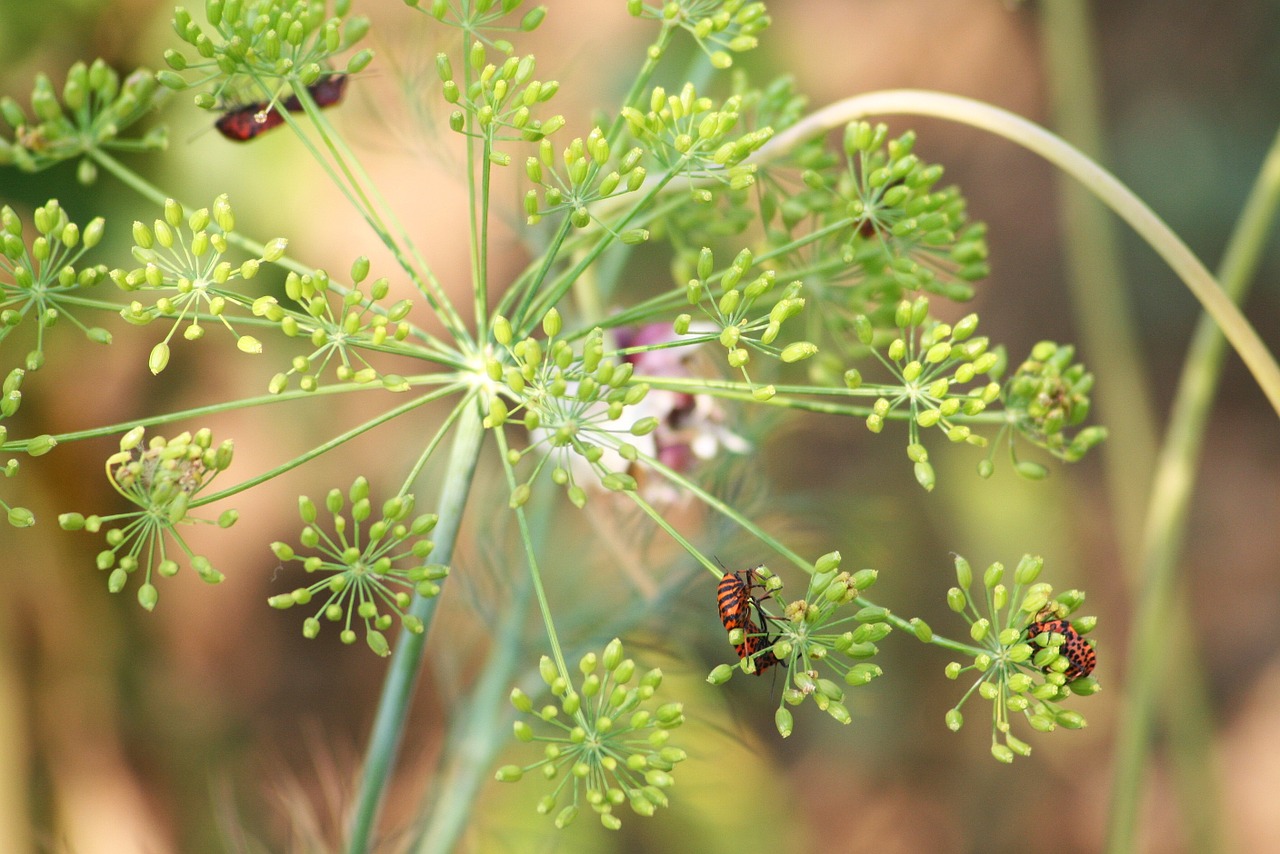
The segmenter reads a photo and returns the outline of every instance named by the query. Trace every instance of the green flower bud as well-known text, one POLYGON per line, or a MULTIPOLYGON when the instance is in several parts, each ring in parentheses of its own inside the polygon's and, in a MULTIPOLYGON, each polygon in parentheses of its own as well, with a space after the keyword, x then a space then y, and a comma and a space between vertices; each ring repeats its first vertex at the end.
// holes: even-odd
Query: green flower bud
POLYGON ((967 603, 967 597, 964 592, 959 588, 953 587, 948 590, 947 597, 948 606, 953 612, 960 613, 964 611, 967 603))
POLYGON ((149 611, 153 610, 158 600, 158 592, 154 585, 145 582, 139 589, 137 594, 139 603, 145 610, 149 611))
POLYGON ((523 769, 515 765, 505 765, 498 769, 495 775, 496 780, 502 782, 515 782, 520 780, 523 775, 523 769))
POLYGON ((914 464, 913 471, 917 482, 927 491, 932 491, 936 483, 936 477, 932 465, 927 462, 918 462, 914 464))
POLYGON ((780 356, 781 361, 785 363, 792 363, 806 359, 811 357, 818 352, 818 347, 810 342, 800 341, 802 342, 794 342, 783 349, 780 356))
POLYGON ((731 665, 722 663, 716 666, 707 677, 707 682, 714 685, 721 685, 728 681, 732 676, 734 669, 731 665))
POLYGON ((1047 477, 1049 472, 1047 468, 1041 464, 1030 461, 1020 461, 1016 464, 1015 469, 1019 475, 1028 480, 1041 480, 1047 477))
POLYGON ((878 578, 878 570, 872 569, 862 569, 853 574, 851 581, 852 585, 859 591, 865 591, 874 585, 878 578))
POLYGON ((31 439, 27 446, 27 452, 30 457, 38 457, 48 453, 59 443, 51 434, 42 434, 31 439))
POLYGON ((25 507, 15 506, 9 508, 7 515, 7 521, 12 527, 19 528, 32 527, 35 523, 35 518, 34 513, 25 507))
POLYGON ((855 333, 859 341, 864 345, 870 346, 874 337, 873 328, 869 318, 860 314, 855 316, 853 324, 855 333))
POLYGON ((780 736, 785 739, 791 735, 793 730, 793 717, 790 711, 784 707, 779 707, 775 713, 775 726, 780 736))

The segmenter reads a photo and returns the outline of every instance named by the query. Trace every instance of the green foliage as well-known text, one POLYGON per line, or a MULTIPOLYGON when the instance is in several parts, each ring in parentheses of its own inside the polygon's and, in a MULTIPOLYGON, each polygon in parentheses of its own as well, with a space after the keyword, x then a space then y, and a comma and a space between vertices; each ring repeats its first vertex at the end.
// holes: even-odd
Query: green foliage
MULTIPOLYGON (((238 350, 282 360, 267 389, 281 402, 314 395, 329 372, 338 381, 321 392, 358 395, 375 415, 297 458, 213 496, 199 494, 231 464, 231 441, 215 447, 207 430, 143 442, 143 427, 195 413, 142 414, 106 462, 108 481, 135 510, 115 515, 62 514, 62 528, 106 533, 98 564, 117 593, 141 570, 138 601, 150 611, 159 600, 152 576, 177 573, 172 542, 207 583, 223 577, 179 535, 193 508, 283 474, 431 401, 449 406, 436 433, 401 429, 385 460, 403 466, 404 484, 375 511, 365 477, 325 496, 326 525, 315 501, 302 497, 300 547, 272 542, 274 556, 319 578, 268 600, 274 609, 309 608, 302 634, 314 639, 325 621, 340 625, 340 640, 390 655, 389 629, 402 626, 386 697, 407 696, 462 523, 480 454, 496 451, 550 652, 538 670, 555 701, 539 708, 517 688, 515 736, 544 746, 540 761, 500 768, 498 780, 515 781, 536 770, 556 785, 537 807, 565 827, 585 804, 612 830, 623 803, 645 817, 667 803, 673 769, 686 755, 667 741, 685 717, 680 701, 658 702, 659 669, 638 677, 619 640, 581 658, 574 688, 541 564, 563 571, 555 538, 537 534, 526 512, 556 513, 555 493, 534 489, 544 471, 578 509, 593 499, 634 506, 718 580, 705 534, 680 532, 665 511, 691 500, 808 580, 804 598, 784 600, 782 576, 760 566, 724 623, 743 673, 785 673, 774 723, 784 739, 806 701, 845 725, 855 717, 847 689, 866 686, 884 673, 872 660, 895 630, 970 657, 947 675, 976 674, 971 693, 993 702, 993 756, 1004 762, 1031 749, 1009 732, 1011 710, 1039 731, 1084 725, 1060 700, 1097 689, 1092 677, 1076 678, 1065 618, 1084 597, 1035 582, 1039 561, 1024 559, 1010 592, 995 564, 974 601, 967 563, 947 601, 969 622, 971 643, 951 640, 866 598, 877 571, 842 572, 838 550, 808 562, 708 486, 703 463, 751 448, 733 428, 757 412, 838 414, 879 433, 905 422, 907 458, 925 490, 937 483, 926 440, 994 447, 1007 437, 1015 470, 1034 479, 1048 469, 1012 454, 1015 436, 1073 463, 1106 435, 1086 425, 1092 381, 1070 346, 1041 342, 1003 385, 1004 349, 977 331, 979 318, 939 304, 969 300, 988 269, 984 226, 970 222, 959 188, 938 188, 943 169, 914 155, 914 132, 890 140, 886 126, 852 120, 835 144, 820 135, 781 154, 770 151, 778 130, 797 123, 804 103, 785 79, 756 89, 744 77, 667 89, 652 82, 674 37, 691 37, 716 70, 751 48, 770 21, 761 2, 673 0, 658 8, 630 1, 629 12, 659 29, 630 93, 582 137, 555 142, 567 119, 545 111, 561 86, 535 77, 536 60, 499 35, 534 30, 547 12, 512 0, 406 5, 461 30, 466 41, 437 56, 438 96, 467 151, 472 257, 470 289, 441 282, 308 92, 319 80, 363 70, 373 58, 366 50, 339 61, 370 28, 345 2, 207 0, 202 23, 180 6, 173 27, 187 48, 165 52, 170 71, 118 85, 105 66, 73 67, 60 106, 47 80, 38 79, 34 127, 10 101, 0 111, 19 139, 0 148, 0 161, 32 170, 77 155, 141 189, 146 183, 104 152, 124 144, 115 135, 149 106, 156 86, 196 90, 200 108, 278 107, 291 127, 292 99, 315 120, 309 146, 400 269, 371 281, 368 257, 353 262, 348 283, 288 256, 284 237, 260 243, 239 234, 227 195, 192 213, 148 186, 157 218, 133 224, 132 258, 109 273, 131 300, 122 309, 79 296, 108 274, 86 258, 103 233, 100 217, 80 231, 55 200, 36 210, 30 247, 14 210, 0 215, 0 341, 30 316, 40 331, 27 370, 45 361, 43 330, 70 310, 116 310, 133 325, 169 322, 147 363, 152 375, 165 371, 176 331, 195 342, 214 321, 232 334, 238 350), (490 227, 503 214, 524 214, 531 260, 510 282, 495 280, 490 227), (437 513, 414 516, 413 482, 448 449, 437 513), (500 211, 492 171, 522 162, 522 210, 500 211), (675 281, 620 288, 635 263, 670 261, 675 281), (254 290, 263 263, 287 269, 282 295, 254 290), (400 280, 415 288, 427 308, 411 319, 412 299, 388 300, 400 280), (391 357, 417 370, 390 371, 391 357)), ((379 724, 356 814, 351 850, 365 850, 397 737, 379 724)), ((119 433, 123 427, 13 441, 0 426, 0 446, 39 456, 67 439, 119 433)), ((0 416, 17 410, 22 370, 6 379, 0 416)), ((31 512, 5 504, 11 526, 31 525, 31 512)), ((665 615, 638 601, 633 622, 665 615)), ((708 681, 727 683, 735 668, 722 663, 708 681)), ((945 718, 959 730, 963 700, 945 718)), ((206 406, 201 415, 257 401, 206 406)))

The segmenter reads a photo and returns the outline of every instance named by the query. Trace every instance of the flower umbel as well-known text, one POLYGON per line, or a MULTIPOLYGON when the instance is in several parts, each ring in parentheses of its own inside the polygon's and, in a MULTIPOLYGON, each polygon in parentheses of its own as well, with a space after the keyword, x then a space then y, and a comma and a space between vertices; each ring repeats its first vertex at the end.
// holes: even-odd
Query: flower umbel
MULTIPOLYGON (((1086 427, 1071 435, 1067 431, 1083 422, 1090 412, 1090 393, 1094 378, 1081 363, 1073 362, 1075 347, 1043 340, 1034 346, 1030 355, 1009 380, 1005 389, 1006 407, 1018 416, 1013 423, 1017 434, 1066 462, 1079 461, 1089 449, 1103 441, 1108 433, 1102 426, 1086 427)), ((1015 455, 1015 464, 1023 474, 1034 477, 1038 472, 1017 461, 1015 455)), ((1010 449, 1013 454, 1013 436, 1010 434, 1010 449)))
POLYGON ((1097 681, 1090 675, 1095 659, 1092 644, 1081 637, 1096 625, 1095 617, 1064 619, 1084 602, 1084 593, 1073 590, 1054 596, 1051 585, 1035 582, 1043 566, 1043 559, 1025 554, 1015 570, 1012 591, 1004 585, 1005 566, 993 562, 983 574, 981 601, 988 616, 981 615, 970 593, 974 575, 966 559, 957 555, 955 561, 958 585, 948 591, 948 605, 970 624, 970 636, 977 645, 970 666, 953 661, 946 667, 947 678, 956 679, 968 671, 977 676, 958 704, 946 713, 946 725, 957 732, 965 722, 960 708, 975 692, 993 705, 991 753, 1000 762, 1011 763, 1016 755, 1029 756, 1032 746, 1011 735, 1010 712, 1022 715, 1033 729, 1047 733, 1059 726, 1076 730, 1087 725, 1082 714, 1062 708, 1061 701, 1073 694, 1087 696, 1100 690, 1097 681))
MULTIPOLYGON (((58 516, 62 529, 98 532, 104 523, 122 523, 107 529, 105 538, 109 547, 98 553, 97 564, 100 570, 111 569, 107 586, 113 594, 125 589, 129 575, 144 567, 144 581, 138 591, 138 602, 149 611, 155 607, 159 595, 152 581, 153 572, 165 577, 176 574, 180 565, 168 555, 166 540, 171 537, 187 556, 193 569, 206 583, 219 583, 224 576, 214 569, 207 558, 193 554, 177 530, 178 524, 206 522, 187 515, 196 495, 232 463, 233 449, 230 439, 214 448, 211 430, 203 429, 193 435, 185 432, 169 439, 156 435, 143 447, 144 428, 136 427, 125 434, 120 443, 120 451, 107 458, 106 469, 110 484, 139 511, 109 516, 84 516, 73 512, 58 516)), ((222 512, 216 524, 222 528, 230 528, 238 518, 236 510, 222 512)))
MULTIPOLYGON (((330 15, 327 0, 250 0, 246 2, 207 0, 205 7, 206 27, 196 22, 186 7, 176 7, 172 24, 177 36, 194 49, 195 57, 171 48, 163 55, 171 70, 160 71, 156 77, 164 87, 178 91, 213 83, 214 91, 197 94, 195 104, 207 110, 219 109, 227 103, 243 103, 277 98, 280 84, 288 84, 296 93, 317 82, 331 68, 333 57, 361 40, 369 30, 369 18, 349 15, 351 0, 337 0, 330 15), (191 82, 180 72, 196 72, 191 82)), ((346 65, 346 73, 355 73, 367 67, 373 56, 367 49, 354 55, 346 65)))
POLYGON ((626 802, 640 816, 652 816, 658 807, 668 805, 666 790, 673 785, 672 768, 687 757, 685 751, 668 744, 671 732, 684 722, 682 703, 670 702, 651 708, 663 675, 657 668, 644 673, 634 686, 630 684, 636 673, 635 661, 625 658, 622 643, 615 637, 600 655, 588 653, 578 662, 582 678, 577 692, 548 656, 542 657, 539 672, 558 702, 535 710, 532 699, 516 687, 511 694, 511 702, 518 712, 552 728, 556 733, 543 735, 524 719, 515 720, 514 731, 519 741, 544 743, 544 759, 526 766, 508 765, 497 770, 497 780, 510 783, 537 769, 549 782, 558 780, 552 793, 542 797, 537 808, 540 814, 550 814, 567 795, 571 801, 557 812, 554 824, 561 829, 573 821, 583 800, 597 813, 605 827, 616 831, 622 824, 612 809, 626 802))
POLYGON ((403 322, 412 308, 412 301, 404 298, 386 309, 377 304, 389 294, 390 282, 384 276, 371 283, 367 293, 358 287, 369 273, 369 260, 362 256, 353 263, 351 273, 355 287, 344 287, 333 281, 323 269, 302 276, 290 271, 285 282, 285 293, 301 310, 288 311, 272 296, 259 297, 252 305, 252 313, 278 324, 284 335, 293 338, 307 338, 315 349, 310 354, 296 356, 288 372, 277 373, 270 382, 269 389, 274 395, 284 391, 293 378, 304 392, 319 388, 319 376, 327 366, 336 362, 335 373, 339 381, 365 384, 380 382, 388 390, 401 391, 408 389, 408 383, 398 375, 381 373, 368 362, 360 351, 380 349, 386 345, 404 342, 410 332, 410 325, 403 322))
MULTIPOLYGON (((852 722, 842 686, 821 674, 824 667, 850 687, 861 687, 882 674, 882 669, 868 660, 879 652, 876 644, 892 632, 887 609, 860 602, 859 593, 874 584, 879 573, 869 568, 853 573, 839 570, 841 555, 834 551, 818 559, 805 598, 782 604, 782 616, 775 616, 757 605, 760 624, 749 626, 738 642, 731 631, 731 641, 742 643, 754 654, 741 657, 740 669, 750 673, 758 661, 775 658, 787 668, 787 683, 774 718, 778 731, 785 739, 793 731, 793 716, 787 706, 798 706, 811 697, 818 708, 843 724, 852 722), (751 643, 752 637, 764 637, 763 642, 751 643)), ((782 587, 781 579, 762 566, 751 571, 775 597, 782 587)), ((734 667, 721 663, 707 677, 712 684, 722 684, 733 676, 734 667)))
POLYGON ((144 266, 127 271, 120 269, 111 270, 111 277, 123 291, 171 292, 173 296, 160 296, 151 307, 134 300, 120 314, 129 322, 143 326, 160 317, 176 318, 164 340, 154 346, 149 357, 149 369, 157 375, 169 364, 169 341, 183 322, 188 323, 182 335, 192 342, 203 337, 202 317, 215 318, 235 336, 238 349, 247 353, 261 353, 262 345, 256 337, 238 334, 225 315, 230 308, 249 306, 248 298, 227 284, 235 279, 253 279, 263 262, 274 262, 282 257, 288 242, 280 237, 268 243, 261 258, 251 258, 236 266, 223 258, 229 249, 226 235, 233 230, 235 219, 226 194, 216 197, 211 211, 204 207, 185 219, 182 206, 171 198, 165 202, 164 216, 151 227, 135 221, 133 257, 144 266), (184 233, 184 221, 190 235, 188 240, 184 233))
POLYGON ((307 573, 322 573, 323 577, 305 587, 271 597, 268 604, 280 610, 307 604, 321 597, 313 616, 304 620, 303 635, 313 639, 319 634, 323 620, 343 625, 339 638, 348 645, 356 642, 358 633, 352 628, 357 619, 364 624, 366 643, 380 657, 391 652, 384 633, 398 617, 404 629, 420 634, 425 630, 421 620, 407 612, 414 594, 427 598, 440 594, 439 582, 450 572, 446 566, 424 563, 435 545, 426 536, 435 526, 439 517, 426 513, 409 520, 414 508, 413 495, 396 496, 383 503, 381 518, 364 527, 373 514, 367 479, 358 477, 348 491, 350 526, 344 511, 346 502, 340 489, 330 489, 324 505, 332 516, 333 535, 317 527, 318 507, 304 495, 299 500, 299 511, 305 524, 300 537, 303 546, 319 553, 302 556, 286 543, 274 542, 271 547, 278 560, 300 562, 307 573), (397 566, 398 561, 413 565, 397 566))
POLYGON ((91 64, 74 63, 68 71, 60 103, 49 78, 42 74, 37 76, 31 97, 34 119, 30 119, 16 101, 8 97, 0 98, 0 118, 15 130, 12 143, 0 137, 0 166, 11 164, 24 171, 35 172, 75 157, 81 157, 76 176, 82 184, 94 183, 98 168, 88 154, 95 149, 130 151, 161 150, 168 144, 164 127, 155 127, 141 138, 120 139, 118 134, 138 121, 153 108, 158 87, 150 70, 142 67, 130 74, 122 83, 118 74, 101 58, 91 64))
POLYGON ((65 316, 91 340, 105 345, 111 342, 111 333, 100 327, 86 327, 71 312, 67 298, 79 291, 96 285, 107 276, 105 265, 86 266, 77 271, 74 265, 101 240, 104 230, 104 218, 96 217, 82 230, 71 220, 55 198, 34 211, 33 221, 39 236, 33 240, 29 249, 22 239, 22 222, 11 207, 0 208, 0 342, 4 341, 29 315, 37 320, 36 347, 26 355, 26 370, 37 370, 45 361, 44 332, 65 316))
POLYGON ((506 351, 506 364, 497 358, 489 358, 486 369, 495 386, 484 426, 501 430, 508 420, 520 416, 533 439, 528 449, 511 452, 513 465, 532 452, 539 455, 534 473, 512 495, 511 506, 520 506, 528 497, 531 482, 549 461, 553 462, 552 479, 567 488, 570 501, 582 508, 588 495, 576 481, 584 473, 598 478, 602 486, 613 491, 636 490, 637 482, 625 469, 639 457, 639 449, 628 440, 639 437, 644 441, 659 425, 655 416, 635 420, 623 416, 626 410, 640 404, 649 392, 649 385, 631 381, 633 364, 605 357, 603 330, 596 328, 586 335, 578 352, 560 336, 561 316, 553 308, 543 319, 544 342, 530 336, 513 344, 510 323, 500 316, 494 323, 495 338, 506 351))

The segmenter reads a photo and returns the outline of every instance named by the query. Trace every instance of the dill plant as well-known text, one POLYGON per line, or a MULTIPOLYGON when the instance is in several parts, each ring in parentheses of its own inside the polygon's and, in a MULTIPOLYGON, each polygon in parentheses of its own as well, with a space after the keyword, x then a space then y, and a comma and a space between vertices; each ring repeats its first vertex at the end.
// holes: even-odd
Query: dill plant
MULTIPOLYGON (((332 622, 342 640, 390 659, 349 829, 348 851, 368 851, 407 713, 440 598, 448 596, 455 547, 483 454, 497 461, 520 538, 529 591, 543 621, 546 655, 524 662, 499 645, 486 671, 515 683, 512 762, 496 768, 500 782, 543 776, 550 788, 537 804, 561 828, 589 810, 610 830, 667 804, 690 746, 678 741, 687 706, 614 638, 597 655, 588 640, 563 641, 544 582, 557 565, 536 515, 565 502, 585 514, 603 500, 630 503, 705 573, 706 601, 721 575, 702 533, 680 529, 664 512, 674 498, 699 503, 768 555, 762 594, 728 630, 730 642, 758 652, 711 668, 713 685, 753 671, 766 652, 784 675, 775 726, 787 738, 807 704, 847 725, 859 690, 886 674, 874 657, 895 632, 961 656, 945 676, 976 675, 960 704, 937 717, 955 731, 972 694, 992 703, 992 756, 1006 763, 1032 747, 1011 733, 1011 716, 1041 733, 1085 724, 1063 701, 1098 690, 1093 676, 1066 680, 1057 639, 1034 641, 1027 629, 1046 607, 1066 615, 1084 599, 1078 590, 1054 597, 1037 558, 1023 557, 1009 590, 996 563, 975 598, 963 558, 947 600, 969 626, 959 641, 866 596, 884 568, 842 569, 839 547, 807 559, 710 486, 702 460, 749 451, 726 412, 827 413, 871 431, 925 491, 938 482, 929 449, 948 443, 970 448, 977 477, 1005 463, 1030 480, 1083 457, 1107 435, 1089 420, 1092 379, 1072 344, 1046 341, 1013 355, 962 309, 988 274, 985 226, 970 219, 963 192, 915 152, 916 137, 864 119, 875 112, 930 112, 1013 134, 1005 114, 949 99, 890 93, 812 115, 785 79, 760 86, 727 71, 768 32, 766 5, 742 0, 627 0, 625 7, 653 36, 630 90, 583 136, 569 138, 555 102, 561 84, 544 78, 519 41, 557 9, 510 0, 407 2, 401 14, 426 16, 458 37, 435 61, 435 86, 420 95, 438 104, 465 149, 472 230, 471 306, 458 305, 335 129, 313 94, 319 81, 364 71, 376 58, 360 45, 370 26, 348 0, 208 0, 202 8, 177 8, 165 70, 120 76, 100 61, 72 66, 61 88, 38 77, 28 109, 0 99, 0 164, 31 172, 73 161, 80 181, 118 180, 156 207, 153 221, 133 223, 129 258, 96 253, 104 228, 123 227, 49 201, 24 219, 8 206, 0 219, 0 342, 34 335, 35 347, 19 360, 7 346, 2 416, 17 412, 24 375, 43 367, 50 345, 45 331, 64 318, 103 346, 113 335, 79 318, 114 313, 154 341, 145 369, 162 375, 175 347, 192 346, 210 331, 230 338, 239 354, 277 365, 264 397, 204 409, 243 409, 247 425, 265 400, 284 404, 319 394, 360 395, 374 416, 268 472, 235 472, 231 436, 215 447, 210 431, 163 433, 195 412, 138 413, 137 420, 61 436, 0 436, 5 452, 36 457, 71 441, 119 434, 121 451, 105 461, 109 482, 136 510, 63 513, 60 527, 104 537, 97 567, 150 611, 183 563, 211 584, 222 574, 185 544, 180 527, 200 520, 231 528, 236 511, 205 521, 192 513, 329 453, 360 434, 437 402, 450 408, 434 434, 398 438, 403 482, 373 486, 363 475, 327 492, 323 524, 316 501, 301 497, 299 544, 268 544, 277 559, 318 577, 268 603, 301 614, 299 631, 311 639, 332 622), (287 235, 260 240, 240 232, 227 195, 195 208, 148 184, 111 153, 163 149, 163 129, 129 134, 166 89, 213 115, 250 105, 296 133, 396 262, 375 279, 365 256, 340 273, 312 268, 289 253, 287 235), (493 278, 490 223, 505 212, 491 190, 497 170, 519 172, 531 259, 509 282, 493 278), (716 74, 668 89, 653 82, 679 42, 689 39, 716 74), (648 256, 669 258, 671 276, 642 291, 618 288, 619 271, 648 256), (283 294, 264 292, 254 281, 271 264, 287 273, 283 294), (416 374, 388 370, 389 356, 416 361, 416 374), (434 484, 420 476, 437 459, 446 474, 434 484), (803 579, 804 595, 788 599, 786 581, 803 579), (392 299, 393 285, 413 288, 414 298, 392 299)), ((1269 391, 1267 359, 1191 264, 1192 286, 1219 315, 1269 391)), ((478 783, 423 823, 423 850, 451 847, 478 783)), ((45 522, 12 500, 24 474, 11 459, 0 501, 16 528, 45 522)), ((643 603, 588 633, 597 642, 641 625, 657 606, 643 603)), ((1090 174, 1065 145, 1039 137, 1030 145, 1078 174, 1090 174)))

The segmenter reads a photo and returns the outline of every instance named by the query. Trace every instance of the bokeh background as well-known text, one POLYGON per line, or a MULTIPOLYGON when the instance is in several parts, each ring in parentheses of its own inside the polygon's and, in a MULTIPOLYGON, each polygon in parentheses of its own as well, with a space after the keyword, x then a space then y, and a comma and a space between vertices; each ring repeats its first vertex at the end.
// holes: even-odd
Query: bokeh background
MULTIPOLYGON (((958 637, 944 602, 954 551, 980 566, 1038 552, 1054 585, 1088 590, 1087 613, 1098 614, 1101 694, 1079 704, 1089 728, 1031 738, 1035 754, 1006 767, 991 761, 981 706, 967 706, 968 727, 953 735, 941 723, 960 686, 941 678, 948 655, 898 636, 881 645, 886 677, 852 694, 853 725, 842 728, 807 707, 785 743, 772 732, 770 686, 741 678, 715 692, 701 678, 725 652, 708 582, 623 508, 597 501, 586 516, 560 512, 549 521, 553 600, 569 634, 590 638, 598 606, 668 589, 666 603, 627 632, 630 653, 665 670, 692 718, 682 735, 693 756, 680 770, 671 809, 610 836, 586 815, 564 833, 531 811, 540 786, 483 785, 460 851, 929 851, 1100 850, 1105 833, 1116 737, 1129 672, 1170 664, 1176 681, 1160 703, 1182 703, 1177 677, 1199 672, 1211 695, 1207 732, 1227 850, 1280 851, 1280 757, 1272 734, 1280 723, 1279 424, 1239 361, 1230 357, 1209 431, 1178 578, 1194 621, 1193 656, 1173 662, 1124 660, 1138 592, 1126 570, 1151 479, 1146 460, 1160 437, 1198 306, 1153 254, 1120 228, 1125 295, 1138 336, 1135 370, 1154 407, 1154 432, 1128 406, 1096 407, 1095 416, 1129 441, 1108 482, 1104 458, 1117 442, 1040 483, 1021 482, 1005 466, 982 482, 973 450, 934 448, 939 487, 930 495, 916 487, 895 429, 875 438, 854 422, 813 417, 741 425, 758 450, 707 473, 804 555, 840 548, 847 567, 880 569, 876 601, 958 637)), ((0 529, 0 851, 323 851, 338 839, 385 665, 362 648, 300 637, 300 616, 266 609, 267 596, 292 588, 265 543, 297 537, 296 496, 348 485, 356 472, 393 489, 430 418, 375 434, 234 501, 243 516, 232 535, 197 540, 228 579, 211 589, 186 572, 162 585, 159 608, 147 615, 131 595, 111 597, 93 563, 96 538, 57 532, 55 515, 112 506, 102 467, 110 442, 64 444, 4 488, 40 517, 33 530, 0 529)), ((1280 118, 1280 3, 1135 0, 1091 6, 1105 161, 1213 268, 1280 118)), ((807 0, 774 4, 762 48, 740 63, 761 81, 787 71, 815 106, 876 88, 923 87, 980 98, 1051 126, 1055 118, 1043 4, 968 0, 807 0)), ((428 20, 390 1, 364 4, 378 58, 334 115, 446 283, 466 288, 463 166, 442 122, 432 57, 445 42, 428 20)), ((891 119, 893 131, 918 130, 918 152, 964 189, 973 217, 989 223, 993 273, 973 301, 987 333, 1019 355, 1038 339, 1085 340, 1067 279, 1056 176, 1034 157, 979 132, 929 120, 891 119)), ((366 253, 378 275, 395 273, 369 234, 285 131, 239 147, 210 132, 209 118, 178 95, 153 120, 171 125, 171 150, 135 165, 162 188, 196 206, 229 192, 242 230, 259 238, 288 236, 294 256, 338 272, 366 253)), ((490 648, 491 629, 520 595, 501 490, 481 485, 434 635, 381 832, 383 851, 400 851, 422 809, 450 785, 448 725, 490 648)), ((278 366, 237 354, 224 339, 180 347, 161 381, 143 367, 154 337, 114 324, 116 342, 104 352, 60 325, 47 366, 29 377, 12 437, 62 432, 261 391, 278 366)), ((161 65, 173 4, 148 0, 0 0, 0 92, 22 98, 38 71, 60 83, 70 62, 101 56, 119 70, 161 65)), ((616 0, 552 0, 546 25, 517 47, 538 54, 540 75, 564 83, 556 107, 572 118, 617 102, 653 31, 616 0)), ((359 402, 255 410, 202 422, 237 441, 236 473, 248 477, 361 419, 359 402)), ((156 213, 109 177, 83 189, 70 166, 35 176, 0 170, 0 200, 24 213, 53 196, 79 221, 105 214, 116 247, 126 246, 129 221, 156 213)), ((1142 852, 1192 851, 1170 759, 1180 745, 1161 727, 1143 798, 1142 852)), ((1276 350, 1280 253, 1270 248, 1245 312, 1276 350)), ((760 562, 759 549, 691 512, 683 519, 730 567, 760 562)), ((516 271, 524 259, 518 227, 500 235, 494 265, 516 271)), ((1104 385, 1117 357, 1105 343, 1081 354, 1104 385)), ((523 652, 531 666, 545 645, 530 621, 523 652)), ((15 365, 31 342, 7 340, 0 361, 15 365)))

